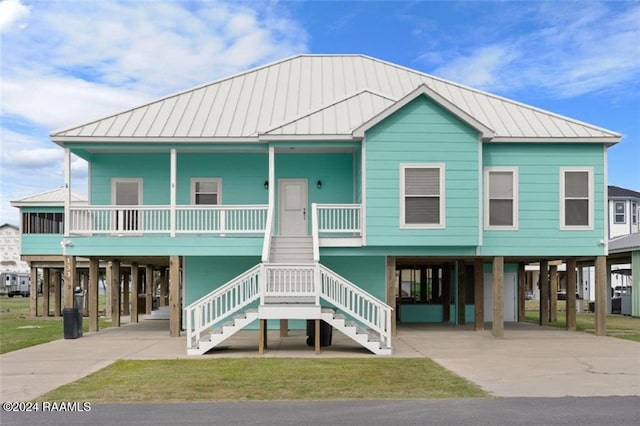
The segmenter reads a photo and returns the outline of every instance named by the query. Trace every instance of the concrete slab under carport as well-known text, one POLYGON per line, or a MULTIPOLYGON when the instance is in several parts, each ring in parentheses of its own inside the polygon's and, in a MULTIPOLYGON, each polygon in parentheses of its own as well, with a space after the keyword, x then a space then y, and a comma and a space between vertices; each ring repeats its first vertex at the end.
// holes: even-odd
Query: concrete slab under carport
MULTIPOLYGON (((505 323, 505 338, 493 338, 489 327, 482 331, 472 331, 472 325, 461 327, 442 325, 401 325, 394 340, 394 358, 431 358, 446 368, 466 378, 494 396, 502 397, 523 396, 579 396, 640 395, 640 344, 610 337, 598 337, 582 332, 573 332, 521 323, 505 323)), ((27 401, 65 384, 78 380, 120 359, 210 359, 228 357, 271 357, 276 358, 313 357, 376 357, 334 329, 332 346, 324 348, 318 356, 307 344, 304 330, 292 330, 287 337, 281 337, 277 329, 268 332, 268 348, 263 355, 258 355, 258 330, 242 330, 224 343, 223 347, 200 357, 187 357, 185 337, 169 337, 168 321, 146 319, 139 323, 105 329, 74 340, 60 340, 0 355, 0 400, 5 401, 27 401)))
POLYGON ((493 395, 503 397, 538 397, 640 395, 640 343, 609 337, 600 337, 582 332, 575 332, 523 323, 505 323, 505 338, 494 338, 488 330, 482 331, 462 330, 444 326, 439 328, 423 326, 402 327, 394 348, 398 357, 407 354, 406 345, 417 355, 431 358, 446 368, 468 379, 493 395))

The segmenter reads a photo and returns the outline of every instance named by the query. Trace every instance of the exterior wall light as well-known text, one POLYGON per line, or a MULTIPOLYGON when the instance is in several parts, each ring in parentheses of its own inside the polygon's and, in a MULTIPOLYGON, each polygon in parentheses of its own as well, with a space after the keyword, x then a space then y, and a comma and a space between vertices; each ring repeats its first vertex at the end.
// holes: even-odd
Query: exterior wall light
POLYGON ((266 180, 264 182, 264 189, 267 190, 268 190, 269 186, 269 182, 270 181, 266 180))
POLYGON ((320 189, 322 188, 322 182, 323 181, 319 180, 317 182, 317 188, 320 189))

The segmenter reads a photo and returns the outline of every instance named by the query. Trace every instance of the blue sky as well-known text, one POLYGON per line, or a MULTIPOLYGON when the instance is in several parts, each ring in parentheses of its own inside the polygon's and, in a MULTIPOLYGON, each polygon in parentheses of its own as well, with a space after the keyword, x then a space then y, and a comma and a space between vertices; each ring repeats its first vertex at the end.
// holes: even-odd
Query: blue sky
MULTIPOLYGON (((156 1, 4 0, 0 2, 1 77, 0 223, 18 224, 18 210, 8 202, 63 185, 63 152, 47 137, 50 131, 76 124, 282 58, 301 53, 362 53, 471 86, 621 133, 624 141, 608 150, 608 183, 640 191, 640 1, 518 1, 379 1, 156 1)), ((87 167, 81 159, 72 160, 73 191, 86 195, 87 167)))

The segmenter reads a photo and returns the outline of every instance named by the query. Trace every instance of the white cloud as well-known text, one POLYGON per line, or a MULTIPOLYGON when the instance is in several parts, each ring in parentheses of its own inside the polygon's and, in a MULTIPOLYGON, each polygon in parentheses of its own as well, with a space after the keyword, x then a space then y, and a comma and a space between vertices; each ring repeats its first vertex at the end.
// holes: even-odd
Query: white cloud
MULTIPOLYGON (((1 69, 2 152, 0 157, 2 177, 1 222, 17 220, 17 210, 7 206, 9 201, 60 186, 63 179, 63 153, 47 137, 50 131, 78 124, 146 102, 152 99, 293 54, 306 52, 308 35, 276 2, 238 4, 221 0, 205 2, 177 1, 134 2, 117 0, 90 2, 80 0, 35 2, 28 7, 16 0, 5 0, 0 5, 0 27, 3 47, 1 69)), ((73 190, 85 194, 87 167, 82 159, 72 161, 73 190)))
POLYGON ((434 74, 443 76, 457 82, 463 82, 468 85, 474 87, 485 87, 497 88, 505 83, 498 78, 502 69, 509 66, 518 59, 518 54, 515 49, 505 45, 492 45, 477 49, 468 56, 461 56, 452 60, 446 61, 446 65, 441 66, 434 70, 434 74))
POLYGON ((5 0, 0 3, 0 34, 8 30, 16 23, 20 21, 29 15, 30 9, 18 0, 5 0))
MULTIPOLYGON (((516 91, 534 88, 553 97, 566 98, 603 91, 617 90, 623 93, 629 89, 624 86, 638 77, 640 73, 640 6, 633 4, 622 9, 613 3, 588 2, 577 8, 575 3, 563 2, 543 3, 529 3, 525 15, 519 4, 520 19, 526 18, 537 30, 523 31, 510 38, 500 38, 500 26, 490 33, 474 31, 473 39, 461 38, 458 50, 448 57, 438 55, 430 50, 418 57, 435 65, 433 73, 440 76, 489 91, 516 91)), ((512 11, 506 4, 504 14, 508 14, 512 11)), ((527 21, 523 20, 520 24, 526 27, 527 21)))

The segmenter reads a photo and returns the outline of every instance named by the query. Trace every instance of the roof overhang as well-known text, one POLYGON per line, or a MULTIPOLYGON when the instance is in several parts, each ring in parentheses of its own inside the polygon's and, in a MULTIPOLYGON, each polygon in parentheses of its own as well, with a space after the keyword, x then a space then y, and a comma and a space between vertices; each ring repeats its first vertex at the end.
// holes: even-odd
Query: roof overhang
POLYGON ((422 84, 413 91, 392 105, 375 116, 358 127, 353 132, 353 137, 359 139, 364 138, 364 133, 371 128, 396 112, 420 96, 425 96, 432 100, 453 114, 467 124, 479 132, 481 140, 485 141, 490 140, 494 137, 495 132, 485 125, 430 88, 426 84, 422 84))
POLYGON ((611 146, 617 144, 622 138, 618 136, 613 136, 609 137, 522 137, 518 138, 510 137, 495 137, 487 142, 496 143, 596 143, 603 144, 607 146, 611 146))

